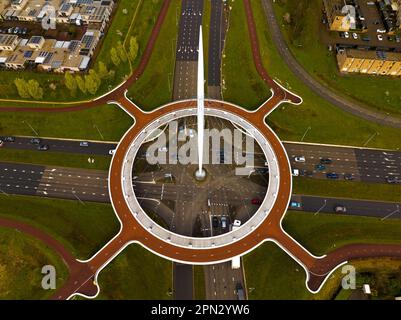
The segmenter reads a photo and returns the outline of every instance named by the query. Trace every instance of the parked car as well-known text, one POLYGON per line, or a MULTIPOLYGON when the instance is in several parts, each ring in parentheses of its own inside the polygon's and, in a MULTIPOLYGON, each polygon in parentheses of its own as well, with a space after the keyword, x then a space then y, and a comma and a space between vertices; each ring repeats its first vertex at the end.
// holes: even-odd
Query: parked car
POLYGON ((357 40, 358 39, 358 35, 356 33, 352 33, 352 36, 354 40, 357 40))
POLYGON ((377 31, 377 33, 386 33, 387 32, 386 29, 382 28, 378 28, 377 31))
POLYGON ((334 208, 334 212, 339 213, 346 213, 347 211, 346 207, 342 205, 336 205, 334 208))
POLYGON ((47 144, 43 145, 39 145, 37 149, 39 151, 45 151, 49 150, 49 145, 45 145, 47 144))
POLYGON ((227 227, 227 217, 223 216, 221 218, 221 223, 222 229, 226 229, 227 227))
POLYGON ((328 179, 332 179, 334 180, 339 178, 339 175, 337 173, 331 172, 333 173, 327 173, 326 176, 328 179))
POLYGON ((111 149, 110 151, 109 149, 109 155, 114 155, 114 154, 116 150, 115 149, 111 149))
POLYGON ((347 173, 348 174, 344 174, 344 179, 350 181, 354 180, 355 178, 353 174, 347 173))
POLYGON ((383 41, 383 37, 380 33, 379 35, 378 33, 377 38, 379 41, 383 41))
POLYGON ((298 209, 302 207, 301 203, 297 201, 291 201, 290 203, 290 207, 293 208, 298 209))
POLYGON ((349 32, 344 32, 344 37, 348 39, 350 37, 349 32))
POLYGON ((332 164, 332 160, 328 158, 321 158, 320 160, 320 164, 324 164, 329 165, 327 164, 332 164))
POLYGON ((212 224, 213 228, 218 228, 219 226, 219 221, 218 217, 214 216, 212 218, 212 224))
POLYGON ((0 147, 3 147, 4 143, 3 140, 0 140, 0 147))
POLYGON ((39 138, 32 138, 30 141, 30 143, 36 145, 40 145, 41 143, 41 139, 39 138))
POLYGON ((313 172, 311 171, 302 169, 301 171, 300 169, 300 176, 312 177, 313 176, 313 172))
POLYGON ((89 142, 85 141, 81 141, 79 145, 81 146, 79 147, 89 147, 89 142))
POLYGON ((295 162, 300 163, 302 163, 306 161, 305 156, 297 156, 294 158, 295 162))
POLYGON ((5 142, 15 142, 15 137, 11 136, 6 136, 1 139, 2 140, 5 142))
POLYGON ((295 176, 296 177, 300 175, 300 173, 299 169, 294 169, 296 168, 292 169, 292 176, 295 176))
POLYGON ((326 166, 322 164, 319 164, 315 166, 315 169, 319 171, 322 171, 326 169, 326 166))

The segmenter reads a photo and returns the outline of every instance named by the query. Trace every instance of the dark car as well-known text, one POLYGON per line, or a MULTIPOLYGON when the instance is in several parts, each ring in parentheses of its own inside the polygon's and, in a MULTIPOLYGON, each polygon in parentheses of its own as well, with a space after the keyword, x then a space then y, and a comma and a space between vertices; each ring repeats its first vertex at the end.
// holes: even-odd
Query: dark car
POLYGON ((213 228, 218 228, 219 226, 219 221, 218 217, 214 216, 212 218, 212 224, 213 228))
POLYGON ((348 174, 350 173, 344 175, 344 179, 350 181, 354 180, 356 178, 352 175, 354 174, 348 174))
POLYGON ((328 179, 338 179, 339 177, 340 176, 336 173, 327 173, 326 176, 328 179))
POLYGON ((308 170, 302 169, 300 171, 300 176, 312 177, 313 176, 313 172, 308 170))
POLYGON ((15 142, 15 137, 11 136, 7 136, 0 139, 3 140, 5 142, 15 142))
POLYGON ((39 145, 37 149, 39 151, 45 151, 49 150, 49 145, 39 145))
POLYGON ((328 158, 321 158, 320 160, 320 164, 331 164, 332 162, 332 160, 328 158))
POLYGON ((346 207, 342 205, 336 205, 334 208, 334 212, 337 213, 346 213, 347 211, 346 207))
POLYGON ((32 138, 30 141, 31 144, 37 145, 41 144, 41 139, 39 138, 32 138))
POLYGON ((319 171, 322 171, 326 169, 325 165, 321 164, 319 164, 315 166, 315 169, 319 171))

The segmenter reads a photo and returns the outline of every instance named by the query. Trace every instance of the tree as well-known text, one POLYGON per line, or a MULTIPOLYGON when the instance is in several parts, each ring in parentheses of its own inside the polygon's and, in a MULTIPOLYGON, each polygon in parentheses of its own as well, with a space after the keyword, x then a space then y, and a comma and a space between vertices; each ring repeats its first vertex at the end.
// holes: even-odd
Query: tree
POLYGON ((93 95, 96 94, 97 91, 100 86, 101 82, 102 81, 94 69, 90 70, 88 75, 85 75, 85 87, 87 91, 93 95))
POLYGON ((127 55, 123 45, 122 45, 121 41, 118 41, 117 45, 117 49, 120 59, 124 62, 126 62, 128 58, 127 59, 127 55))
POLYGON ((14 81, 14 83, 17 89, 18 93, 21 98, 29 98, 30 96, 29 89, 28 91, 28 86, 25 80, 24 79, 16 78, 14 81))
POLYGON ((34 99, 38 100, 43 98, 43 90, 40 86, 38 82, 35 80, 32 79, 28 81, 28 86, 27 86, 29 93, 33 99, 34 99))
POLYGON ((136 37, 131 37, 130 39, 130 43, 129 52, 131 60, 134 61, 136 58, 138 54, 139 46, 136 37))
POLYGON ((76 80, 71 73, 67 72, 65 75, 65 83, 66 87, 70 90, 72 96, 75 96, 77 89, 77 82, 76 80))
POLYGON ((100 61, 98 65, 98 75, 100 79, 107 79, 110 75, 106 65, 101 61, 100 61))
POLYGON ((79 75, 77 75, 75 80, 76 80, 77 85, 81 92, 85 94, 87 92, 84 79, 79 75))
POLYGON ((114 65, 118 67, 120 65, 121 61, 121 59, 119 57, 117 50, 114 48, 113 47, 110 51, 111 60, 114 65))

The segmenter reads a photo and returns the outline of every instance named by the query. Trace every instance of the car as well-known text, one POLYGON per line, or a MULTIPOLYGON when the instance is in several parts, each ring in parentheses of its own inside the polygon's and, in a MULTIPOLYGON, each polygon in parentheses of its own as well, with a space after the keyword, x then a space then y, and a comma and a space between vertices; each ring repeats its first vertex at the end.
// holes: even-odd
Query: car
POLYGON ((344 174, 344 179, 350 181, 354 180, 355 178, 353 174, 347 173, 348 174, 344 174))
POLYGON ((320 160, 320 164, 326 164, 324 165, 332 164, 332 160, 328 158, 321 158, 320 160))
POLYGON ((341 38, 345 38, 344 32, 339 32, 340 39, 341 38))
POLYGON ((255 205, 260 205, 262 204, 262 200, 258 198, 253 198, 251 201, 252 204, 255 205))
POLYGON ((32 138, 30 141, 30 143, 34 145, 38 145, 41 144, 41 139, 39 138, 32 138))
POLYGON ((294 158, 295 162, 300 163, 302 163, 306 161, 305 157, 303 156, 297 156, 294 158))
POLYGON ((321 171, 325 170, 326 168, 326 166, 322 164, 317 164, 315 167, 316 170, 321 171))
POLYGON ((227 227, 227 217, 223 216, 221 218, 221 223, 222 229, 226 229, 227 227))
POLYGON ((81 147, 89 147, 89 142, 87 141, 81 141, 79 145, 81 147))
POLYGON ((400 181, 399 178, 395 176, 391 176, 391 177, 386 178, 386 182, 390 184, 397 184, 401 183, 401 179, 400 181))
POLYGON ((328 179, 332 179, 334 180, 339 178, 339 175, 337 173, 331 172, 333 173, 327 173, 326 176, 328 179))
POLYGON ((377 38, 379 41, 383 41, 383 37, 380 33, 379 35, 378 33, 377 38))
POLYGON ((313 172, 311 171, 302 169, 301 171, 300 169, 300 176, 312 177, 313 176, 313 172))
POLYGON ((11 136, 6 136, 2 138, 3 142, 15 142, 15 137, 11 136))
POLYGON ((337 206, 333 206, 335 207, 333 208, 335 213, 346 213, 347 211, 346 207, 342 205, 335 205, 337 206))
POLYGON ((1 139, 0 142, 0 147, 3 147, 4 143, 1 139))
POLYGON ((219 226, 219 221, 218 217, 214 216, 212 218, 212 227, 214 228, 218 228, 219 226))
POLYGON ((23 35, 27 34, 28 30, 29 29, 25 27, 25 28, 22 29, 22 33, 23 35))
POLYGON ((292 169, 292 175, 295 176, 295 177, 300 175, 300 173, 299 169, 294 169, 296 168, 292 169))
POLYGON ((163 147, 158 148, 158 151, 161 152, 167 152, 168 150, 169 149, 165 146, 163 147))
POLYGON ((114 155, 114 154, 116 150, 115 149, 111 149, 110 151, 109 149, 109 155, 114 155))
POLYGON ((349 32, 344 32, 344 37, 348 39, 350 37, 349 32))
POLYGON ((13 33, 16 34, 18 33, 20 29, 18 28, 20 27, 15 27, 13 33))
POLYGON ((386 29, 382 28, 378 28, 377 31, 377 33, 386 33, 387 32, 386 29))
POLYGON ((290 207, 293 208, 298 209, 302 207, 301 203, 297 201, 291 201, 290 203, 290 207))
POLYGON ((400 43, 401 39, 401 36, 400 35, 396 35, 395 37, 395 41, 398 43, 400 43))
POLYGON ((358 34, 354 33, 352 33, 352 35, 353 39, 357 40, 358 38, 358 34))
POLYGON ((49 145, 45 144, 46 145, 39 145, 37 149, 39 151, 45 151, 49 150, 49 145))

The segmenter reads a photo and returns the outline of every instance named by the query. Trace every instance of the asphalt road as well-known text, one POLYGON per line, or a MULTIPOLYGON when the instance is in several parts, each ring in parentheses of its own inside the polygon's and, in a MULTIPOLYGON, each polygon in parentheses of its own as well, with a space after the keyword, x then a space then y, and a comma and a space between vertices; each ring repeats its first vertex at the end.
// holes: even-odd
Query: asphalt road
MULTIPOLYGON (((326 179, 326 173, 334 172, 340 175, 340 179, 344 179, 344 174, 352 174, 356 181, 376 183, 386 183, 386 179, 393 176, 401 178, 401 152, 384 150, 358 148, 308 144, 300 143, 283 143, 290 158, 293 168, 307 170, 313 173, 312 178, 326 179), (321 171, 315 169, 321 158, 328 158, 334 161, 331 165, 326 165, 325 169, 321 171), (307 162, 303 163, 296 163, 293 159, 297 156, 305 156, 307 162)), ((53 139, 42 139, 42 144, 48 144, 50 148, 48 152, 58 152, 75 153, 93 155, 109 155, 109 151, 116 148, 116 143, 90 142, 88 147, 79 147, 80 141, 53 139)), ((17 137, 14 143, 5 142, 3 148, 7 148, 21 150, 37 150, 37 146, 30 143, 31 137, 17 137)))
POLYGON ((276 46, 283 60, 294 74, 314 92, 325 100, 347 112, 348 112, 363 119, 390 126, 392 127, 401 128, 401 120, 397 118, 373 111, 367 107, 350 100, 339 95, 316 80, 300 65, 289 49, 283 36, 278 22, 274 13, 272 0, 262 0, 262 3, 272 39, 276 46))
MULTIPOLYGON (((181 100, 195 97, 197 89, 197 71, 199 32, 203 16, 203 1, 195 0, 183 0, 181 6, 181 13, 176 50, 176 56, 174 80, 173 100, 181 100)), ((179 300, 183 299, 188 300, 193 300, 193 270, 192 266, 173 263, 173 272, 174 298, 179 300)), ((184 220, 185 214, 190 209, 190 205, 184 203, 180 208, 183 212, 178 211, 177 220, 183 223, 177 223, 176 228, 177 233, 181 230, 185 232, 188 228, 184 220)))
POLYGON ((385 219, 401 219, 401 213, 400 209, 401 203, 373 201, 338 198, 331 198, 312 196, 298 195, 294 195, 292 199, 301 203, 302 207, 299 209, 292 209, 290 210, 311 212, 318 214, 329 213, 334 214, 335 212, 334 208, 337 206, 344 206, 347 211, 344 215, 375 217, 385 219))

